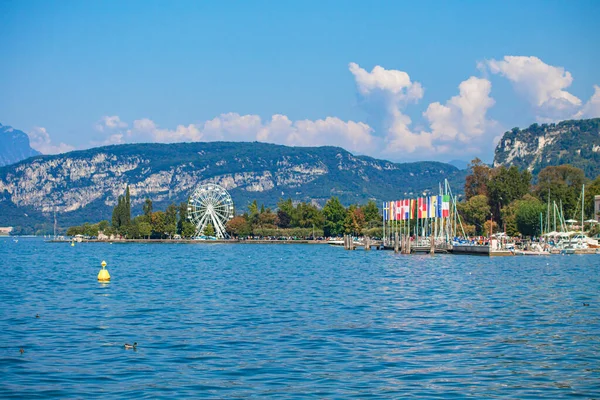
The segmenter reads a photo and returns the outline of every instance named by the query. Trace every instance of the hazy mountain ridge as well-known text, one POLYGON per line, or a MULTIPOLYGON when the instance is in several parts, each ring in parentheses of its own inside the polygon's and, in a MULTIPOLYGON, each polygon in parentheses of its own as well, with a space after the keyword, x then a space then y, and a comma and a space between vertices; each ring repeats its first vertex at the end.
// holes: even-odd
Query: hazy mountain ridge
POLYGON ((39 156, 0 168, 0 207, 7 212, 0 213, 0 225, 12 224, 17 219, 22 223, 29 218, 38 220, 56 210, 62 222, 79 223, 109 218, 112 208, 128 184, 131 192, 133 209, 136 214, 145 198, 151 198, 158 208, 164 208, 168 203, 186 201, 193 188, 202 183, 216 183, 226 188, 231 194, 238 210, 245 210, 248 203, 255 199, 272 207, 282 197, 322 204, 333 195, 338 196, 343 203, 365 203, 369 198, 379 201, 419 196, 426 191, 437 191, 438 184, 448 177, 456 191, 461 191, 466 173, 448 164, 436 162, 395 163, 363 156, 355 156, 343 149, 335 147, 290 147, 264 143, 210 142, 205 143, 147 144, 132 144, 102 147, 50 156, 39 156))
POLYGON ((31 148, 29 138, 26 133, 8 126, 4 126, 0 123, 0 167, 2 166, 9 165, 30 157, 41 154, 37 151, 31 148))
POLYGON ((507 165, 515 165, 522 169, 527 169, 535 175, 546 166, 554 165, 570 164, 583 170, 588 178, 593 179, 600 174, 600 118, 593 119, 564 121, 554 124, 532 125, 525 129, 514 128, 503 135, 495 150, 494 166, 507 165))

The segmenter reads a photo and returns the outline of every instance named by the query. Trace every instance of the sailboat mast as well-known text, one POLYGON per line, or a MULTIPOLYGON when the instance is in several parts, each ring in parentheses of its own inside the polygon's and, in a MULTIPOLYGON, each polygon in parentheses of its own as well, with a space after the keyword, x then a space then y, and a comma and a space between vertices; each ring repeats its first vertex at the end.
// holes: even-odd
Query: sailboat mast
POLYGON ((584 229, 584 202, 585 188, 585 184, 583 184, 582 187, 582 191, 581 198, 582 196, 581 215, 581 232, 583 235, 584 229))
POLYGON ((548 231, 549 233, 550 229, 549 230, 550 226, 550 190, 548 190, 548 194, 547 209, 547 218, 546 228, 548 231))
POLYGON ((552 230, 556 231, 556 203, 554 200, 553 205, 553 211, 554 225, 554 229, 552 230))
POLYGON ((382 207, 382 228, 383 244, 385 247, 386 242, 385 225, 385 202, 383 202, 382 207))

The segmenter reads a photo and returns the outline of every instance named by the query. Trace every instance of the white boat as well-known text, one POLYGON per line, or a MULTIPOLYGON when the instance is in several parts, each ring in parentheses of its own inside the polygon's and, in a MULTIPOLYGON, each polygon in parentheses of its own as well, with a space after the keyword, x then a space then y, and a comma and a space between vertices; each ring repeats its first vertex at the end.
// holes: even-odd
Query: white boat
POLYGON ((560 249, 574 249, 572 250, 578 249, 599 248, 598 240, 592 239, 584 234, 578 233, 567 239, 563 239, 558 242, 556 247, 560 249))
POLYGON ((550 255, 550 253, 545 251, 524 250, 523 250, 514 250, 514 254, 516 255, 535 256, 541 256, 550 255))

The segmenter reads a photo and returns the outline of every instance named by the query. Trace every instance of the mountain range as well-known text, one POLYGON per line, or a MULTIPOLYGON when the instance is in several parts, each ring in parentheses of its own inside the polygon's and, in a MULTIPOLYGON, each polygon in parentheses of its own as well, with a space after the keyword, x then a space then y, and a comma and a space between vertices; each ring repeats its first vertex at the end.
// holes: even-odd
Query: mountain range
POLYGON ((282 197, 323 205, 331 196, 337 196, 344 204, 365 203, 370 199, 378 201, 414 197, 429 192, 437 192, 440 184, 447 178, 454 189, 461 190, 467 173, 449 164, 434 162, 395 163, 364 156, 356 156, 339 147, 292 147, 255 142, 195 142, 170 144, 131 144, 102 147, 56 155, 38 156, 0 168, 0 226, 5 225, 34 227, 38 224, 51 224, 53 211, 57 211, 61 226, 110 219, 112 209, 129 184, 133 213, 141 213, 141 206, 147 197, 153 201, 156 209, 164 209, 167 204, 186 201, 195 187, 205 183, 217 183, 228 190, 238 211, 244 211, 252 200, 273 207, 282 197))
POLYGON ((0 123, 0 167, 6 165, 12 164, 27 158, 30 157, 41 154, 37 151, 31 148, 29 138, 26 133, 8 126, 4 126, 0 123))
POLYGON ((564 121, 554 124, 534 124, 525 129, 514 128, 503 135, 495 150, 494 167, 502 165, 508 166, 515 165, 522 169, 527 169, 535 176, 543 167, 567 164, 572 165, 583 170, 588 178, 593 179, 600 175, 600 118, 593 119, 564 121))
MULTIPOLYGON (((168 204, 186 201, 195 187, 205 183, 217 183, 229 191, 239 212, 254 200, 267 206, 275 206, 279 199, 286 198, 322 205, 332 196, 336 196, 345 204, 364 203, 370 199, 380 201, 413 197, 437 191, 440 183, 448 179, 455 193, 462 190, 467 173, 463 161, 455 160, 450 164, 434 162, 395 163, 364 156, 356 156, 339 147, 292 147, 255 142, 203 142, 167 144, 129 144, 102 147, 56 155, 41 155, 30 147, 27 134, 0 124, 0 160, 4 166, 0 166, 0 226, 9 225, 22 228, 21 233, 50 231, 54 212, 58 213, 59 225, 64 226, 109 219, 119 196, 130 186, 133 214, 141 214, 141 205, 148 197, 155 203, 155 209, 164 209, 168 204)), ((571 164, 584 170, 589 179, 600 175, 600 118, 540 125, 534 124, 525 129, 514 128, 503 135, 495 150, 494 166, 513 165, 530 170, 535 175, 544 167, 550 165, 571 164)))

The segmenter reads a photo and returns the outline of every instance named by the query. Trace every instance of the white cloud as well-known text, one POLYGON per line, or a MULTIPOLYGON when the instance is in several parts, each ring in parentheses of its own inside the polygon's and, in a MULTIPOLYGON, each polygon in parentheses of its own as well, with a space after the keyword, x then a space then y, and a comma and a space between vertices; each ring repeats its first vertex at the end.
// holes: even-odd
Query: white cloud
POLYGON ((496 103, 490 96, 491 84, 488 80, 475 77, 470 77, 459 85, 459 95, 453 97, 443 105, 439 102, 431 103, 423 115, 430 123, 429 129, 412 130, 410 126, 412 122, 410 117, 403 112, 408 102, 418 102, 423 96, 423 89, 420 83, 412 81, 406 72, 395 70, 387 70, 377 65, 370 73, 351 62, 348 69, 354 75, 359 94, 375 109, 368 110, 373 114, 380 114, 383 109, 384 145, 383 153, 411 153, 424 149, 430 154, 460 152, 464 150, 464 142, 473 145, 473 139, 483 140, 482 137, 495 123, 486 119, 487 110, 496 103))
POLYGON ((357 86, 361 95, 366 96, 378 91, 391 94, 398 100, 419 101, 423 96, 423 89, 420 83, 416 82, 412 82, 409 76, 406 72, 397 70, 387 70, 380 66, 375 66, 370 73, 355 63, 351 62, 349 65, 349 70, 355 77, 357 86))
POLYGON ((338 118, 334 117, 329 117, 315 121, 309 120, 299 120, 290 125, 284 125, 282 117, 287 118, 288 117, 275 115, 271 120, 268 126, 274 137, 280 136, 280 142, 290 145, 311 146, 334 145, 362 153, 369 150, 373 143, 372 130, 370 126, 364 123, 351 121, 345 122, 338 118))
POLYGON ((430 149, 432 145, 430 136, 427 132, 419 133, 413 133, 409 127, 412 121, 402 110, 408 102, 418 102, 423 96, 424 91, 420 83, 411 81, 410 77, 406 72, 397 70, 387 70, 380 66, 375 66, 370 73, 355 63, 349 63, 349 70, 354 76, 359 94, 367 101, 374 105, 374 113, 380 113, 383 108, 385 115, 383 125, 385 131, 385 152, 391 152, 402 151, 413 152, 418 148, 430 149))
POLYGON ((567 118, 574 113, 581 104, 581 100, 564 89, 568 88, 572 83, 573 79, 571 73, 560 67, 549 65, 538 58, 533 56, 506 56, 500 61, 492 59, 485 63, 492 73, 502 75, 511 81, 516 91, 525 97, 536 110, 538 120, 545 122, 567 118))
POLYGON ((221 114, 217 117, 205 122, 202 127, 202 130, 206 136, 206 140, 212 141, 219 140, 232 140, 253 141, 258 140, 257 135, 263 126, 260 116, 256 115, 241 115, 237 113, 230 112, 230 113, 221 114))
POLYGON ((167 143, 189 141, 261 141, 287 145, 306 146, 314 146, 331 145, 344 147, 349 150, 363 153, 371 148, 373 141, 371 128, 366 123, 350 121, 346 122, 334 117, 316 120, 301 120, 293 121, 284 115, 273 115, 270 120, 263 122, 259 115, 242 115, 235 113, 226 113, 200 124, 180 125, 174 130, 159 128, 155 122, 149 119, 135 120, 126 134, 130 141, 150 141, 167 143))
POLYGON ((159 128, 152 120, 145 118, 133 121, 133 128, 128 131, 128 136, 135 136, 143 138, 150 137, 151 140, 157 142, 169 143, 191 141, 197 141, 201 140, 203 136, 197 126, 193 124, 186 126, 182 125, 178 125, 175 130, 163 129, 159 128))
POLYGON ((73 146, 63 143, 56 145, 52 144, 50 136, 45 128, 41 127, 35 127, 32 131, 28 132, 31 147, 37 150, 43 154, 54 154, 63 153, 71 151, 75 149, 73 146))
POLYGON ((126 128, 128 124, 122 121, 119 116, 103 116, 96 124, 95 129, 103 133, 105 129, 111 130, 114 129, 126 128))
POLYGON ((596 118, 600 117, 600 86, 594 84, 594 93, 591 97, 589 101, 574 115, 574 118, 596 118))
POLYGON ((464 143, 468 142, 472 139, 483 135, 494 122, 486 119, 487 110, 495 104, 494 99, 490 97, 491 87, 491 82, 486 79, 478 78, 473 76, 459 84, 459 95, 453 97, 443 105, 438 102, 431 103, 423 114, 428 119, 434 139, 448 140, 458 140, 464 143))
MULTIPOLYGON (((293 120, 285 115, 277 114, 265 119, 253 114, 241 115, 233 112, 221 114, 212 119, 170 129, 159 127, 153 120, 146 118, 136 120, 128 124, 118 116, 103 116, 96 125, 97 129, 105 134, 106 140, 97 143, 102 145, 145 141, 169 143, 191 141, 261 141, 287 145, 306 146, 334 145, 359 153, 395 159, 414 158, 419 154, 426 154, 430 157, 441 154, 465 157, 488 150, 497 142, 501 128, 499 123, 487 117, 488 110, 496 104, 491 95, 492 84, 489 80, 472 76, 460 83, 457 94, 444 102, 438 101, 428 105, 416 127, 411 127, 412 120, 404 111, 410 104, 419 102, 425 96, 422 84, 412 80, 407 72, 376 66, 369 72, 355 63, 349 63, 348 68, 353 75, 361 102, 370 117, 366 122, 344 121, 335 117, 313 120, 293 120)), ((572 84, 573 78, 564 68, 548 65, 536 57, 505 56, 502 60, 491 60, 477 63, 484 77, 490 72, 506 77, 531 104, 539 121, 544 122, 559 119, 593 117, 600 116, 600 87, 595 85, 595 93, 586 104, 566 90, 572 84)))
POLYGON ((113 145, 124 144, 125 142, 123 133, 116 133, 112 134, 106 139, 102 141, 92 141, 89 143, 93 146, 102 146, 113 145))

